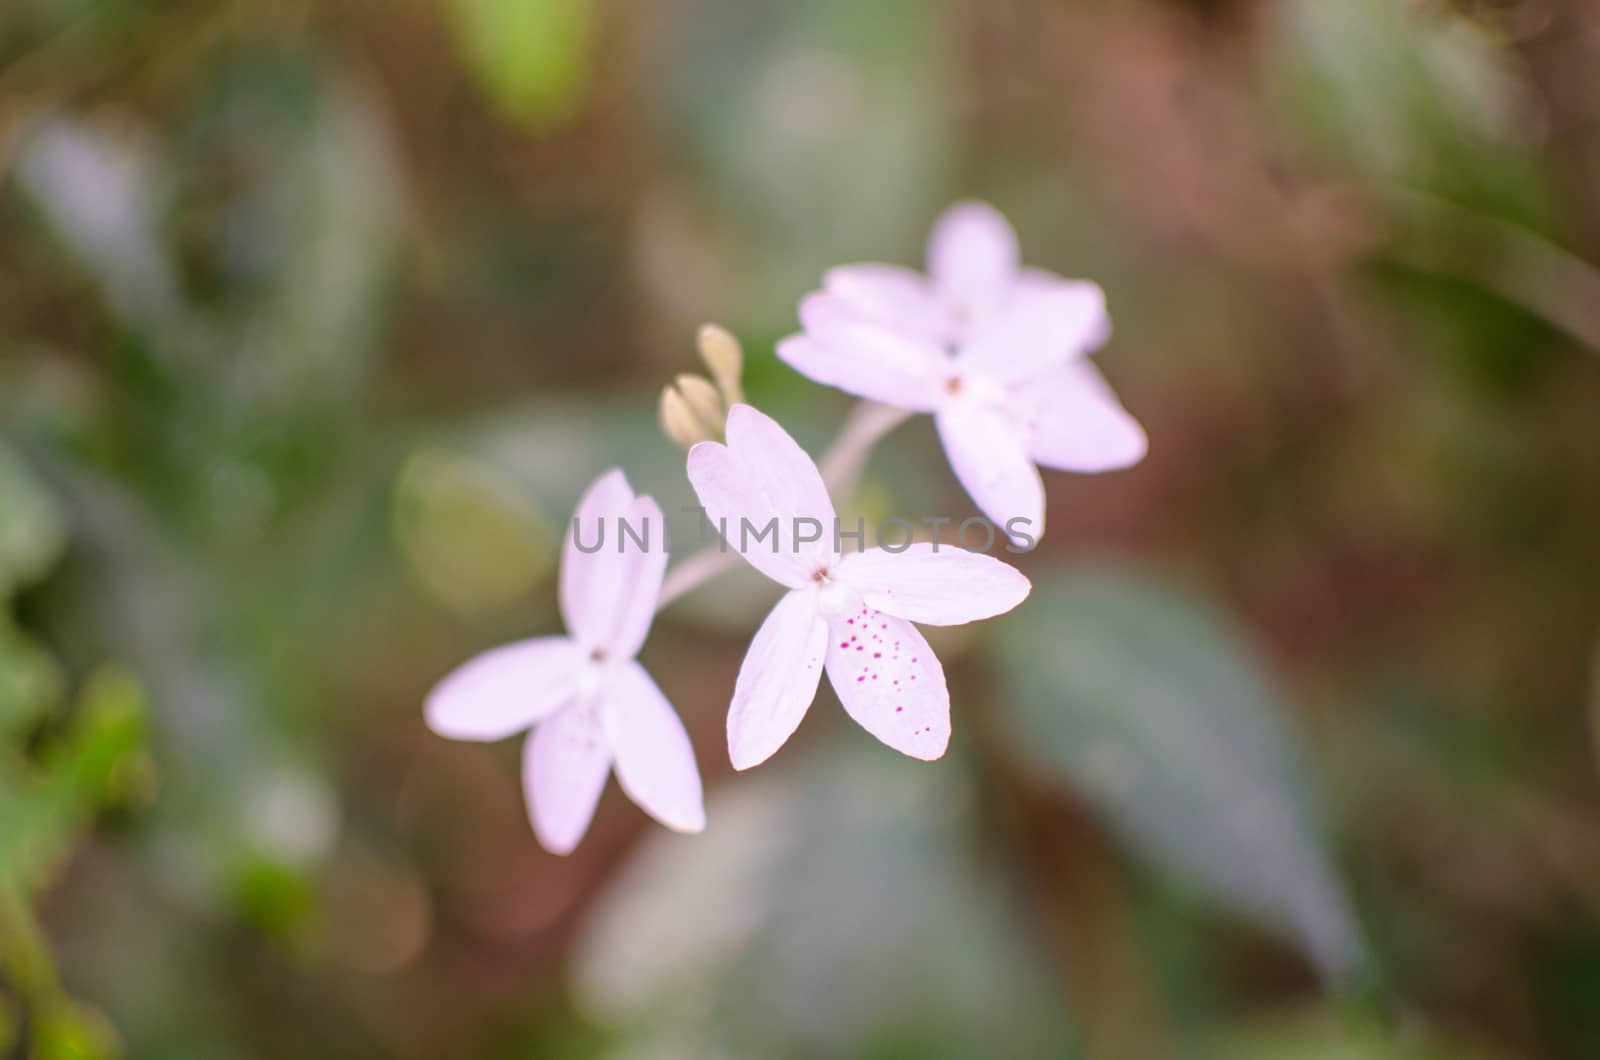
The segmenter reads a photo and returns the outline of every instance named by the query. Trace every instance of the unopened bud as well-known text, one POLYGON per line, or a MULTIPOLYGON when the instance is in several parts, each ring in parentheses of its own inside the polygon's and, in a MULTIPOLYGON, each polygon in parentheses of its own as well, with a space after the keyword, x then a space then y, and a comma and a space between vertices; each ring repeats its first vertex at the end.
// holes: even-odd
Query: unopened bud
POLYGON ((702 441, 712 440, 712 435, 707 431, 681 394, 672 385, 664 388, 661 395, 659 412, 662 429, 675 444, 686 450, 702 441))
POLYGON ((738 340, 725 329, 715 324, 708 323, 700 327, 697 338, 700 354, 722 394, 723 402, 728 406, 744 401, 741 383, 742 369, 742 351, 738 340))
POLYGON ((675 379, 674 386, 701 423, 715 433, 720 434, 725 420, 725 411, 717 388, 701 376, 682 374, 675 379))

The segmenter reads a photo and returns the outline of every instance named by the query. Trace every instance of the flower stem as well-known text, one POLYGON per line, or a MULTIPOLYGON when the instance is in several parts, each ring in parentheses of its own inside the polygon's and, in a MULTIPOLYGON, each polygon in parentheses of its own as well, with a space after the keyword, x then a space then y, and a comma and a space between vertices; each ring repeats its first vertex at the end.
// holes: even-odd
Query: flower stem
POLYGON ((657 605, 657 613, 683 595, 735 565, 740 558, 739 554, 731 550, 724 551, 722 545, 718 543, 703 547, 671 570, 665 578, 657 605))
POLYGON ((874 447, 887 433, 910 417, 911 413, 906 410, 870 401, 861 401, 854 407, 836 439, 823 454, 819 462, 819 469, 830 494, 843 498, 854 491, 874 447))
MULTIPOLYGON (((853 491, 877 442, 911 415, 908 411, 870 401, 862 401, 853 408, 838 435, 819 459, 819 469, 831 496, 844 497, 853 491)), ((740 555, 719 542, 705 547, 688 557, 669 572, 664 582, 657 606, 657 613, 690 591, 736 565, 740 555)))

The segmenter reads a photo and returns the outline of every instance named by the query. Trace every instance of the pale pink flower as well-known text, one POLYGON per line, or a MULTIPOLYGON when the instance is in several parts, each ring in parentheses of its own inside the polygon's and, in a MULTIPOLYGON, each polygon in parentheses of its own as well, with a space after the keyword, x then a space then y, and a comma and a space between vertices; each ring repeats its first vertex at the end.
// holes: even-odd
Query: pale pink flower
POLYGON ((968 202, 949 208, 936 224, 929 240, 926 277, 906 267, 862 263, 829 270, 822 290, 805 297, 799 311, 804 331, 779 343, 778 356, 808 378, 885 404, 933 415, 952 468, 980 510, 998 525, 1025 518, 1035 538, 1043 530, 1044 492, 1036 466, 1096 473, 1130 466, 1144 457, 1147 437, 1086 356, 1110 337, 1103 291, 1095 284, 1020 266, 1017 236, 1005 218, 986 203, 968 202))
POLYGON ((748 405, 734 405, 726 422, 727 445, 702 441, 688 453, 688 476, 709 518, 752 566, 788 589, 753 638, 738 675, 728 717, 729 754, 735 769, 747 769, 769 758, 796 729, 813 699, 824 667, 847 713, 873 736, 900 752, 926 761, 942 757, 950 738, 949 698, 941 665, 914 623, 959 625, 1010 611, 1028 595, 1031 585, 1019 571, 990 556, 922 542, 895 553, 880 547, 841 556, 834 506, 815 463, 775 421, 748 405))
POLYGON ((649 632, 667 561, 665 521, 657 504, 648 496, 635 496, 620 469, 598 478, 582 497, 566 540, 560 578, 560 607, 569 635, 540 637, 497 647, 465 663, 438 683, 426 700, 425 717, 434 732, 452 739, 495 741, 533 726, 523 753, 523 784, 533 828, 544 847, 558 854, 570 853, 586 832, 611 770, 630 799, 667 827, 683 832, 700 832, 705 824, 701 783, 690 741, 676 712, 635 657, 649 632), (578 548, 579 530, 587 549, 604 534, 602 547, 587 553, 578 548))

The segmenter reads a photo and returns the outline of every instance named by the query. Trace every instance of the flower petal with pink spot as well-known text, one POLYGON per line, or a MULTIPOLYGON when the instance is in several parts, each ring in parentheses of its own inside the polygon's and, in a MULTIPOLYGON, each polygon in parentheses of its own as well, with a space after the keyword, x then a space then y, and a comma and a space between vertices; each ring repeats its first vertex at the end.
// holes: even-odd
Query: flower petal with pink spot
POLYGON ((845 619, 831 621, 826 665, 830 681, 847 713, 877 739, 904 754, 923 760, 936 760, 944 755, 951 737, 950 703, 942 667, 920 632, 910 622, 864 606, 845 619))

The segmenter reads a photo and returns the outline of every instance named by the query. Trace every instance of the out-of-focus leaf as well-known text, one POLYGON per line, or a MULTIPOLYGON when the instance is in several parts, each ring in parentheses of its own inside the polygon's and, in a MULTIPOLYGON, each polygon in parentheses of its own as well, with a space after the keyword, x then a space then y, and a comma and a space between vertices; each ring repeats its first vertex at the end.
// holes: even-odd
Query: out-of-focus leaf
POLYGON ((573 117, 585 99, 590 75, 590 53, 593 19, 592 0, 448 0, 458 39, 469 68, 490 100, 507 116, 541 130, 556 127, 573 117))
POLYGON ((156 165, 144 145, 129 137, 118 137, 94 125, 64 116, 48 121, 26 136, 19 148, 18 171, 20 182, 60 239, 99 284, 106 299, 118 316, 140 329, 165 331, 175 326, 180 310, 178 283, 159 233, 159 218, 166 196, 156 165))
MULTIPOLYGON (((176 551, 126 493, 84 469, 62 465, 57 477, 80 532, 84 565, 92 574, 96 642, 113 645, 151 691, 153 740, 162 761, 163 798, 149 816, 175 838, 160 851, 175 882, 188 899, 212 909, 229 899, 227 867, 262 856, 298 866, 325 853, 338 826, 338 814, 321 778, 306 775, 305 756, 239 673, 239 661, 196 649, 205 634, 238 617, 238 601, 232 596, 247 577, 234 570, 230 582, 215 590, 206 580, 210 572, 176 551)), ((295 594, 278 593, 275 598, 291 600, 295 594)), ((257 602, 267 594, 249 594, 257 602)))
POLYGON ((439 450, 423 450, 408 460, 397 485, 394 529, 401 549, 428 590, 458 612, 469 615, 498 608, 524 596, 553 570, 559 536, 512 481, 491 466, 439 450))
POLYGON ((99 282, 112 314, 133 340, 118 386, 129 395, 116 420, 139 454, 132 464, 156 490, 183 483, 161 507, 169 522, 199 521, 237 532, 254 544, 265 522, 320 486, 352 445, 345 427, 352 403, 365 391, 376 358, 380 308, 398 234, 399 185, 394 160, 375 109, 354 83, 311 62, 245 52, 226 63, 226 90, 206 95, 181 135, 164 138, 160 155, 136 138, 65 116, 42 124, 22 141, 19 158, 21 184, 83 270, 99 282), (195 214, 208 220, 194 246, 184 245, 185 274, 178 278, 173 233, 195 214))
POLYGON ((11 449, 0 443, 0 599, 16 588, 40 577, 56 560, 65 546, 66 538, 62 516, 54 500, 34 478, 11 449))
POLYGON ((210 122, 210 151, 255 162, 246 193, 231 199, 220 229, 226 239, 214 250, 238 288, 256 293, 233 305, 224 322, 236 395, 276 417, 294 413, 293 423, 308 420, 306 405, 338 410, 364 389, 375 358, 379 312, 399 227, 400 188, 395 158, 374 105, 354 84, 319 69, 261 60, 248 76, 230 68, 231 90, 222 98, 235 101, 210 122), (298 91, 285 93, 278 83, 288 79, 298 91))
POLYGON ((1362 961, 1363 943, 1324 846, 1305 771, 1277 694, 1225 616, 1177 587, 1134 574, 1081 571, 1039 578, 1029 603, 998 625, 999 656, 1013 706, 1006 719, 1018 755, 1041 774, 1075 789, 1099 806, 1133 846, 1157 865, 1209 891, 1230 905, 1289 931, 1330 978, 1352 972, 1362 961))
POLYGON ((295 867, 265 857, 248 860, 236 867, 234 878, 234 897, 236 908, 242 919, 267 936, 283 942, 292 941, 298 933, 308 926, 316 909, 311 880, 305 872, 295 867))
POLYGON ((1537 127, 1531 94, 1515 75, 1508 49, 1481 26, 1441 5, 1421 5, 1380 0, 1349 0, 1332 4, 1314 0, 1292 0, 1282 20, 1282 47, 1273 53, 1297 123, 1334 158, 1369 177, 1427 191, 1527 222, 1539 221, 1546 205, 1526 150, 1527 130, 1537 127))
POLYGON ((1374 290, 1393 297, 1399 310, 1391 318, 1406 330, 1393 341, 1444 360, 1452 370, 1475 384, 1508 394, 1533 390, 1552 371, 1549 324, 1593 345, 1600 330, 1592 306, 1596 284, 1591 268, 1562 248, 1573 236, 1561 221, 1554 185, 1536 141, 1545 122, 1539 99, 1520 76, 1517 55, 1505 40, 1458 11, 1459 5, 1360 0, 1336 3, 1294 0, 1285 7, 1278 47, 1271 51, 1286 116, 1324 169, 1344 176, 1369 201, 1387 228, 1381 261, 1402 269, 1377 273, 1374 290))
POLYGON ((61 859, 74 836, 112 785, 119 764, 138 746, 143 730, 143 696, 137 685, 125 676, 105 672, 91 681, 83 693, 67 732, 45 750, 37 769, 25 768, 0 775, 0 787, 7 789, 0 799, 0 883, 27 891, 39 885, 61 859))
POLYGON ((1431 153, 1441 134, 1452 133, 1490 140, 1516 137, 1520 87, 1511 74, 1506 57, 1485 32, 1444 8, 1427 9, 1379 0, 1356 0, 1333 6, 1309 0, 1292 0, 1283 21, 1284 63, 1292 86, 1300 90, 1299 101, 1325 135, 1338 136, 1356 160, 1389 177, 1437 164, 1431 153))
POLYGON ((145 703, 142 690, 130 676, 113 671, 105 671, 92 678, 81 694, 66 738, 59 749, 46 759, 46 784, 61 801, 80 811, 89 810, 108 788, 117 766, 142 738, 145 703))
POLYGON ((36 1040, 34 1055, 40 1060, 114 1060, 122 1055, 122 1049, 115 1030, 100 1011, 88 1005, 71 1002, 60 1002, 50 1006, 48 1012, 38 1020, 33 1034, 36 1040))
POLYGON ((16 630, 8 617, 0 613, 0 740, 26 729, 55 703, 60 693, 61 681, 59 669, 50 655, 16 630))
POLYGON ((1388 1026, 1358 1013, 1347 1013, 1331 1009, 1320 1009, 1253 1025, 1230 1033, 1203 1055, 1220 1060, 1481 1060, 1484 1053, 1446 1042, 1419 1026, 1400 1027, 1388 1026))
POLYGON ((603 1020, 622 1026, 636 1043, 675 1041, 699 1056, 806 1055, 918 1055, 1004 1057, 1070 1057, 1073 1037, 1048 972, 1004 886, 970 859, 965 830, 971 819, 967 788, 951 767, 933 771, 866 746, 817 755, 786 776, 766 774, 711 802, 708 832, 692 839, 659 835, 643 848, 598 905, 578 948, 578 999, 603 1020))
POLYGON ((0 983, 0 1050, 5 1055, 17 1055, 21 1051, 19 1046, 24 1032, 25 1018, 20 1003, 6 992, 4 985, 0 983))
MULTIPOLYGON (((763 0, 727 6, 719 17, 700 17, 706 6, 691 0, 668 0, 666 89, 658 100, 695 148, 709 185, 705 194, 742 227, 738 235, 750 248, 729 272, 740 280, 731 303, 747 322, 774 333, 792 329, 795 294, 814 286, 824 266, 851 259, 894 259, 919 252, 927 225, 946 197, 954 130, 948 105, 953 84, 946 60, 949 5, 939 0, 817 0, 800 4, 763 0), (784 246, 781 256, 757 248, 784 246)), ((788 375, 773 358, 757 356, 746 366, 753 386, 770 377, 788 375)), ((679 278, 669 268, 660 279, 662 296, 672 301, 679 278)))

